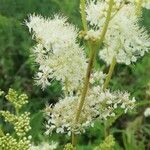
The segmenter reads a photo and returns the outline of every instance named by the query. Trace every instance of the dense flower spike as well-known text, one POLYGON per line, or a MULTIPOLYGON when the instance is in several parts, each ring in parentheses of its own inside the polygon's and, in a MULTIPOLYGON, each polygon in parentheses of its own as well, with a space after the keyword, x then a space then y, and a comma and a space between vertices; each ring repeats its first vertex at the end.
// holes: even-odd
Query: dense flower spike
POLYGON ((68 23, 66 18, 60 16, 56 16, 55 15, 53 19, 45 19, 43 18, 44 17, 32 15, 34 16, 30 16, 29 22, 26 22, 26 24, 29 28, 29 31, 32 31, 33 35, 33 38, 35 38, 37 42, 37 45, 32 49, 34 57, 35 55, 35 60, 39 65, 39 71, 36 76, 37 84, 41 85, 43 89, 44 88, 48 85, 50 85, 50 80, 55 78, 57 80, 62 81, 64 90, 68 90, 68 92, 78 89, 80 85, 85 74, 86 64, 86 59, 82 48, 80 48, 78 44, 77 45, 76 40, 78 33, 77 29, 72 25, 68 23))
POLYGON ((57 133, 67 133, 70 135, 71 132, 74 132, 76 134, 84 133, 86 128, 93 125, 96 118, 105 119, 115 116, 115 111, 118 107, 122 109, 126 112, 134 108, 135 99, 130 100, 129 97, 130 96, 128 93, 116 92, 111 93, 108 89, 104 93, 100 88, 100 86, 95 86, 97 87, 92 88, 87 97, 78 124, 74 125, 74 119, 73 117, 76 111, 76 106, 78 105, 79 101, 79 97, 77 96, 66 97, 58 102, 54 107, 52 106, 47 107, 46 112, 48 118, 48 124, 46 125, 47 129, 47 134, 51 133, 51 131, 55 128, 57 133))

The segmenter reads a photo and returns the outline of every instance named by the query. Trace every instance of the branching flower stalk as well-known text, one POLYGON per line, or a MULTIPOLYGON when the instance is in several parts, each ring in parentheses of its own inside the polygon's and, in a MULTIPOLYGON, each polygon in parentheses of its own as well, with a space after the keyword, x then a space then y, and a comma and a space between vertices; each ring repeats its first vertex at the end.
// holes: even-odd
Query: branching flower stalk
MULTIPOLYGON (((39 15, 30 15, 29 20, 26 24, 33 36, 31 37, 37 42, 33 48, 32 53, 35 61, 38 65, 38 71, 35 77, 37 85, 41 85, 42 90, 43 89, 51 85, 51 81, 56 80, 61 83, 62 87, 63 96, 61 96, 56 104, 51 104, 45 108, 45 116, 47 120, 46 129, 46 134, 50 136, 54 130, 57 133, 72 135, 72 145, 75 146, 79 134, 85 133, 87 128, 92 127, 97 119, 109 121, 109 119, 113 121, 117 117, 119 112, 125 113, 134 108, 136 102, 135 97, 131 98, 129 93, 119 90, 115 91, 111 91, 108 86, 116 64, 119 63, 129 65, 135 62, 147 52, 149 51, 149 37, 145 30, 145 29, 139 27, 138 22, 138 18, 135 14, 135 3, 131 0, 123 1, 113 0, 101 1, 91 0, 86 3, 86 0, 81 0, 80 2, 82 25, 83 23, 83 31, 82 31, 72 24, 68 22, 68 19, 62 15, 57 14, 50 18, 46 18, 39 15), (97 51, 100 58, 110 67, 107 75, 95 68, 94 67, 95 56, 97 56, 97 51), (86 46, 79 44, 78 37, 83 38, 86 46), (85 47, 87 47, 89 51, 88 56, 85 52, 85 47)), ((148 7, 148 3, 146 3, 142 7, 148 7)), ((107 126, 109 129, 110 122, 107 126)))
POLYGON ((114 71, 114 69, 116 65, 117 61, 116 63, 116 59, 114 56, 111 64, 112 65, 110 65, 108 73, 105 81, 103 86, 103 90, 107 89, 108 86, 111 79, 112 75, 114 71))
MULTIPOLYGON (((115 67, 117 64, 116 58, 114 57, 113 56, 112 62, 109 68, 109 70, 107 75, 103 86, 103 90, 106 90, 112 77, 115 67)), ((139 16, 141 15, 142 9, 143 0, 139 0, 138 2, 137 0, 136 9, 136 15, 139 16)), ((105 127, 105 137, 109 134, 108 131, 109 133, 109 128, 105 127)), ((106 127, 106 123, 105 121, 105 125, 106 127)), ((114 15, 115 17, 115 14, 114 15)))
MULTIPOLYGON (((110 65, 108 73, 106 79, 104 83, 103 90, 107 89, 108 86, 113 74, 115 66, 116 66, 117 62, 116 63, 116 59, 117 58, 113 57, 111 65, 110 65)), ((139 16, 140 16, 142 9, 143 0, 138 0, 136 4, 136 15, 139 16)), ((115 12, 114 17, 116 14, 115 12)))
MULTIPOLYGON (((83 90, 81 95, 81 99, 79 105, 77 109, 77 113, 75 119, 75 124, 77 124, 79 120, 81 112, 82 112, 82 110, 86 96, 88 90, 89 84, 89 82, 91 74, 92 69, 95 56, 96 52, 97 49, 95 47, 93 43, 93 48, 90 55, 90 58, 87 70, 86 77, 84 83, 83 90)), ((113 6, 113 2, 115 1, 111 0, 109 2, 109 7, 107 11, 107 15, 106 19, 102 32, 100 36, 100 40, 98 42, 99 47, 101 47, 102 44, 104 39, 105 35, 106 34, 110 19, 111 19, 111 14, 113 6)), ((86 30, 86 24, 84 20, 85 16, 85 1, 83 0, 81 0, 81 13, 83 13, 82 16, 83 24, 85 27, 86 30)), ((76 140, 74 136, 75 136, 73 132, 72 139, 72 145, 76 146, 75 145, 75 142, 76 140)))
MULTIPOLYGON (((111 64, 109 68, 109 70, 104 83, 103 88, 104 92, 106 90, 112 77, 115 67, 117 63, 117 62, 115 57, 113 57, 111 64)), ((118 42, 117 48, 115 50, 117 53, 120 47, 120 42, 118 42)))

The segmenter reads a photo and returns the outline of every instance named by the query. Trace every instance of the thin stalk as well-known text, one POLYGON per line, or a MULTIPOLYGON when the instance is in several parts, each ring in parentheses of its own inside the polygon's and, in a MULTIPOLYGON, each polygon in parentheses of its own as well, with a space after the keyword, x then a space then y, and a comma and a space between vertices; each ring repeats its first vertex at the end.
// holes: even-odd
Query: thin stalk
POLYGON ((80 5, 81 13, 81 17, 84 30, 85 31, 87 32, 88 31, 88 27, 86 18, 86 14, 85 10, 86 8, 86 4, 85 0, 80 0, 80 5))
MULTIPOLYGON (((77 113, 75 117, 75 124, 77 124, 79 120, 80 116, 85 100, 89 85, 89 82, 93 66, 93 64, 96 52, 96 49, 93 43, 93 49, 90 53, 90 57, 87 70, 85 79, 83 89, 81 95, 81 97, 78 108, 77 109, 77 113)), ((102 32, 100 36, 100 39, 98 43, 100 47, 102 45, 105 35, 106 34, 110 19, 111 19, 111 14, 114 1, 115 0, 110 0, 109 3, 109 7, 107 11, 107 15, 104 26, 102 32)), ((81 0, 81 13, 83 13, 82 16, 83 25, 86 30, 86 27, 84 23, 85 19, 86 21, 85 6, 85 0, 81 0)), ((73 132, 72 137, 72 145, 75 146, 76 144, 76 137, 73 132)))
MULTIPOLYGON (((116 65, 117 64, 116 59, 117 58, 113 57, 112 62, 109 68, 109 72, 108 72, 105 82, 104 83, 103 90, 104 92, 107 88, 111 79, 112 75, 114 71, 114 69, 116 65)), ((105 122, 104 125, 104 133, 105 139, 109 134, 109 127, 107 127, 107 122, 105 122)))
POLYGON ((106 79, 104 83, 103 90, 105 90, 108 86, 112 76, 116 63, 116 59, 117 58, 113 57, 112 62, 110 66, 109 71, 107 75, 106 79))
POLYGON ((136 7, 136 15, 139 16, 141 15, 142 10, 142 6, 143 0, 138 0, 136 7))
POLYGON ((100 40, 98 42, 100 46, 101 46, 101 45, 103 41, 108 28, 109 23, 111 19, 111 14, 113 6, 114 0, 110 0, 109 3, 109 7, 107 11, 107 15, 106 18, 102 32, 100 35, 100 40))
POLYGON ((16 116, 19 116, 19 109, 17 108, 15 108, 16 112, 16 116))
MULTIPOLYGON (((112 75, 114 71, 114 69, 117 63, 116 60, 115 55, 112 60, 111 65, 110 65, 108 73, 104 83, 103 90, 105 90, 108 86, 111 79, 112 75)), ((115 50, 118 54, 119 49, 120 49, 122 44, 120 43, 122 42, 119 42, 115 50)))
MULTIPOLYGON (((95 50, 94 48, 92 52, 91 50, 90 58, 87 70, 86 77, 84 82, 84 86, 82 91, 81 98, 79 105, 77 109, 77 112, 75 118, 75 124, 77 124, 79 120, 82 109, 84 104, 86 95, 88 90, 90 77, 91 75, 93 64, 96 52, 96 47, 95 50)), ((72 133, 72 145, 75 146, 76 144, 77 139, 76 141, 76 135, 72 133)))
MULTIPOLYGON (((107 88, 112 77, 112 75, 114 71, 114 69, 116 65, 117 64, 116 59, 117 58, 113 57, 112 62, 109 68, 109 71, 107 75, 106 79, 104 83, 103 90, 107 89, 107 88)), ((137 3, 136 11, 136 15, 139 16, 140 16, 142 10, 142 6, 143 0, 139 0, 137 3)), ((105 132, 104 130, 105 134, 105 138, 107 136, 109 131, 108 132, 109 128, 106 127, 106 122, 105 124, 105 132)))
POLYGON ((68 94, 68 80, 69 79, 65 78, 65 96, 69 95, 68 94))

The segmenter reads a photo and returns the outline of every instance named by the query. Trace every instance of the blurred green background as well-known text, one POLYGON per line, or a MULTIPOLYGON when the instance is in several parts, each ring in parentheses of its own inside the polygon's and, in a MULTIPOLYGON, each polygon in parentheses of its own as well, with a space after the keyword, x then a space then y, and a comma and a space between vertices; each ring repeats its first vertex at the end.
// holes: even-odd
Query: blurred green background
MULTIPOLYGON (((69 137, 59 136, 55 135, 55 134, 51 137, 45 137, 43 133, 44 133, 44 121, 42 113, 40 110, 44 109, 46 102, 53 103, 57 102, 58 98, 61 94, 61 86, 55 80, 52 85, 52 86, 43 91, 38 87, 34 83, 33 78, 37 68, 29 56, 31 48, 34 44, 28 31, 24 23, 25 19, 27 19, 29 14, 40 14, 44 16, 51 16, 56 13, 62 13, 69 17, 69 21, 76 24, 81 29, 81 21, 79 11, 79 0, 0 0, 0 88, 7 92, 9 87, 11 87, 19 91, 22 91, 27 93, 30 99, 30 103, 28 105, 25 109, 31 112, 31 121, 32 129, 31 133, 35 142, 38 143, 44 140, 55 140, 62 144, 69 142, 69 137)), ((144 102, 150 100, 150 96, 146 91, 150 90, 148 83, 150 83, 150 54, 146 54, 145 56, 139 60, 137 64, 134 64, 128 67, 124 65, 118 65, 115 70, 115 75, 112 80, 110 84, 112 89, 117 89, 130 91, 133 97, 134 95, 138 101, 143 103, 137 110, 137 112, 127 114, 121 117, 115 122, 112 125, 111 133, 113 133, 116 138, 117 142, 115 149, 120 149, 133 150, 137 148, 139 150, 150 149, 150 125, 148 119, 143 118, 143 111, 149 105, 144 105, 144 102)), ((104 138, 104 124, 97 122, 94 128, 89 129, 87 133, 80 137, 79 143, 83 143, 79 147, 79 149, 92 149, 95 145, 100 143, 104 138)), ((150 34, 150 11, 145 9, 143 11, 143 18, 140 23, 140 24, 146 28, 150 34)), ((11 107, 4 101, 0 100, 0 109, 8 109, 11 107)), ((6 130, 10 128, 5 126, 6 130)), ((0 120, 0 123, 3 124, 2 120, 0 120)), ((107 67, 106 69, 103 71, 107 71, 107 67)))

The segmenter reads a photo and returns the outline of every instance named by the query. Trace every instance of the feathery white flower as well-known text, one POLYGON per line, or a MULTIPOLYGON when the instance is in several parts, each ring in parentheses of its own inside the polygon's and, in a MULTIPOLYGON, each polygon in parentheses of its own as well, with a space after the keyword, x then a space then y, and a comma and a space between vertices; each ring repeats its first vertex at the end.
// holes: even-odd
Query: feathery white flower
POLYGON ((29 32, 30 30, 33 34, 33 38, 37 40, 37 45, 32 49, 34 58, 35 57, 36 62, 39 66, 39 71, 36 76, 37 84, 41 85, 43 89, 44 88, 49 85, 50 85, 50 81, 51 79, 55 79, 61 81, 64 89, 68 88, 69 92, 75 90, 82 84, 83 76, 84 78, 87 64, 85 56, 82 48, 77 44, 76 40, 78 33, 77 29, 72 25, 68 23, 66 18, 59 16, 55 15, 53 19, 46 19, 40 16, 38 16, 32 15, 34 16, 30 16, 29 22, 25 22, 29 28, 29 32))
POLYGON ((104 93, 100 88, 100 86, 96 86, 90 90, 85 101, 85 103, 82 110, 81 115, 77 124, 75 124, 75 116, 77 108, 80 98, 80 96, 73 96, 65 97, 65 98, 61 100, 52 107, 52 106, 48 107, 46 112, 47 116, 47 123, 46 127, 47 129, 46 134, 50 134, 55 128, 57 133, 67 133, 70 135, 72 131, 73 133, 78 134, 83 133, 87 127, 93 126, 94 122, 96 118, 102 119, 106 119, 110 117, 113 117, 115 114, 114 110, 119 107, 125 111, 126 112, 130 109, 134 108, 135 99, 129 100, 129 98, 130 94, 125 92, 126 93, 120 92, 115 92, 111 93, 108 89, 104 93))
POLYGON ((78 33, 77 29, 72 25, 67 22, 67 18, 57 15, 55 15, 53 19, 49 18, 48 19, 44 18, 41 16, 30 15, 29 18, 29 22, 26 21, 26 25, 28 26, 30 32, 33 33, 33 38, 35 38, 38 42, 39 44, 40 42, 47 51, 48 52, 50 51, 54 53, 60 52, 62 48, 66 48, 69 45, 76 42, 76 38, 78 33))

